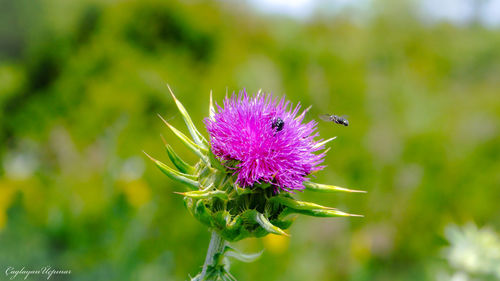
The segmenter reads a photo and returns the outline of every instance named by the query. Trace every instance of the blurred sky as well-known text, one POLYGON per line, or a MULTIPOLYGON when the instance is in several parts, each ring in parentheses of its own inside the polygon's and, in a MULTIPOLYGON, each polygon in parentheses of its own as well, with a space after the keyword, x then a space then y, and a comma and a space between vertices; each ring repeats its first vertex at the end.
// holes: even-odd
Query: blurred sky
MULTIPOLYGON (((443 20, 452 22, 456 24, 466 24, 476 19, 476 13, 480 22, 485 25, 495 27, 500 26, 500 0, 420 0, 416 1, 419 15, 424 21, 431 23, 443 20)), ((322 11, 327 7, 330 11, 335 12, 347 9, 358 12, 365 12, 369 10, 370 4, 373 0, 335 0, 331 1, 313 0, 296 0, 292 1, 286 0, 247 0, 258 9, 264 12, 288 15, 298 18, 307 18, 313 14, 320 6, 322 11)))

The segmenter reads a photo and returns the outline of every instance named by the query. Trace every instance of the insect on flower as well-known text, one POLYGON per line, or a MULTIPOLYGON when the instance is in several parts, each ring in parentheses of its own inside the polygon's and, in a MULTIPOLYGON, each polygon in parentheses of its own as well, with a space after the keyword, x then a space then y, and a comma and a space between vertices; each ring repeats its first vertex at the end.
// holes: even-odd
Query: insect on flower
POLYGON ((279 117, 273 118, 272 129, 276 131, 274 132, 278 132, 282 130, 283 130, 285 124, 283 120, 279 117))
POLYGON ((243 187, 249 187, 259 183, 270 183, 276 191, 289 191, 305 189, 303 183, 308 175, 323 168, 322 164, 325 153, 319 151, 324 149, 324 143, 315 139, 319 135, 316 131, 316 121, 303 122, 306 111, 299 113, 301 107, 298 103, 295 107, 283 98, 280 99, 266 94, 248 95, 244 90, 238 95, 234 94, 224 100, 223 106, 217 105, 213 118, 204 119, 210 138, 211 149, 214 155, 235 172, 238 184, 243 187))
POLYGON ((344 115, 340 116, 339 116, 332 114, 323 114, 319 115, 320 120, 321 119, 328 122, 334 122, 334 123, 346 126, 350 125, 349 124, 348 120, 344 117, 348 117, 344 115))

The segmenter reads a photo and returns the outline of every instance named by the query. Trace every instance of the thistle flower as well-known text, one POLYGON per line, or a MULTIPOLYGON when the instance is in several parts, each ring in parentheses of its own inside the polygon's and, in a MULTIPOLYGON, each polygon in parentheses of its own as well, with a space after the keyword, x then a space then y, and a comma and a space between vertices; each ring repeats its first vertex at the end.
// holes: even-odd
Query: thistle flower
POLYGON ((205 119, 205 123, 210 136, 210 141, 213 153, 222 160, 226 167, 234 171, 237 176, 237 183, 245 187, 251 186, 257 183, 266 182, 285 191, 301 190, 305 188, 302 183, 307 175, 324 167, 319 165, 323 160, 325 153, 313 154, 325 147, 313 138, 318 136, 315 120, 302 124, 307 109, 297 116, 300 109, 300 103, 295 108, 284 98, 279 100, 269 95, 258 94, 251 99, 244 90, 239 96, 234 95, 224 100, 224 109, 217 104, 217 113, 211 118, 205 119))
POLYGON ((259 255, 245 255, 231 248, 226 241, 233 242, 249 237, 262 237, 270 233, 281 235, 289 235, 283 230, 290 227, 294 220, 293 213, 319 217, 332 217, 359 216, 346 213, 333 208, 294 199, 291 194, 295 190, 308 190, 318 192, 363 192, 330 185, 315 183, 306 178, 310 174, 323 168, 321 164, 326 152, 318 153, 334 137, 324 141, 314 141, 318 135, 315 121, 303 123, 307 108, 299 116, 300 104, 294 107, 284 98, 280 100, 260 93, 251 98, 244 91, 238 96, 234 95, 224 101, 223 107, 217 106, 217 112, 214 108, 210 94, 209 117, 205 121, 210 137, 210 142, 198 131, 185 108, 168 88, 184 120, 190 134, 190 138, 163 119, 167 126, 200 160, 194 165, 187 163, 164 141, 167 154, 176 170, 146 154, 162 172, 172 179, 185 185, 188 190, 184 192, 175 192, 184 196, 184 203, 191 214, 213 232, 203 269, 193 280, 236 280, 229 274, 227 256, 248 262, 254 259, 259 255))

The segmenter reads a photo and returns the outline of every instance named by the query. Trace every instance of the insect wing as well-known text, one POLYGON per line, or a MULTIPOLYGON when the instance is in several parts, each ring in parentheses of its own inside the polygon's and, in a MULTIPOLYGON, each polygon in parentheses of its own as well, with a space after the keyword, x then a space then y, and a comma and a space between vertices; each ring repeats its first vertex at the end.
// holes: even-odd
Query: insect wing
POLYGON ((321 114, 320 113, 319 118, 325 121, 331 121, 333 120, 329 117, 332 115, 326 114, 321 114))

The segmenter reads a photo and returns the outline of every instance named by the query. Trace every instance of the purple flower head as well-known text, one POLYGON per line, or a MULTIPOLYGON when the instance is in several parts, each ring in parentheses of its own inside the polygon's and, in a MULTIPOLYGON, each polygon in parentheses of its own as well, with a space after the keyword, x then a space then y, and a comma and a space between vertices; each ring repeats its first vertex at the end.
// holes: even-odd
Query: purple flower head
POLYGON ((275 98, 268 94, 258 94, 252 97, 247 96, 246 91, 242 91, 237 97, 234 93, 230 98, 226 96, 222 107, 217 104, 217 109, 213 117, 204 119, 210 137, 212 152, 219 157, 226 167, 234 169, 237 176, 237 183, 243 186, 250 186, 256 183, 269 183, 274 185, 276 191, 282 190, 287 191, 300 190, 304 189, 303 182, 307 175, 324 167, 320 165, 326 153, 313 154, 324 147, 313 139, 318 135, 316 131, 316 122, 302 123, 306 110, 297 116, 300 109, 300 104, 294 107, 288 100, 275 98))

